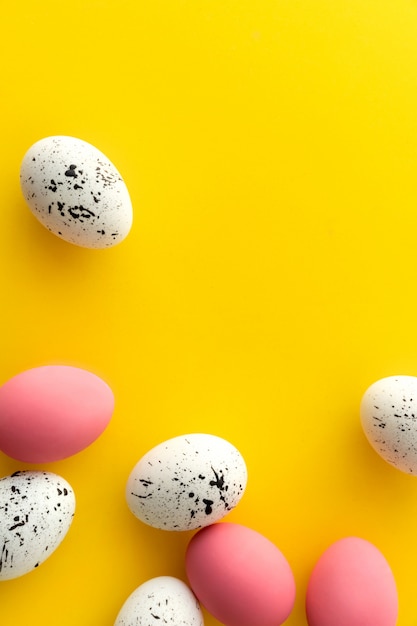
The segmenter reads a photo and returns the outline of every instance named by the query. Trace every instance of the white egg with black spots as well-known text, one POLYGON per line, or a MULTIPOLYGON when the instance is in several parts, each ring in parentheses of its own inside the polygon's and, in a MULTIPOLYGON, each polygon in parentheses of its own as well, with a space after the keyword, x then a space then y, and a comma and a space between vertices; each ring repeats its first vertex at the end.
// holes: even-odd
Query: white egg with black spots
POLYGON ((122 607, 113 626, 147 626, 155 624, 178 626, 205 626, 200 605, 190 588, 182 580, 169 576, 161 576, 149 580, 138 587, 128 598, 122 607))
POLYGON ((155 528, 174 531, 184 531, 204 527, 221 519, 238 504, 245 490, 247 481, 247 471, 245 461, 236 447, 226 440, 214 435, 194 433, 173 438, 158 445, 148 452, 140 459, 131 472, 127 482, 126 497, 128 505, 133 514, 143 522, 155 528))
POLYGON ((70 243, 87 248, 105 248, 113 246, 125 239, 132 226, 132 206, 127 187, 121 175, 112 162, 100 151, 92 145, 82 140, 67 136, 51 136, 40 140, 31 146, 25 155, 21 164, 20 179, 23 195, 32 213, 51 232, 70 243))
POLYGON ((63 541, 71 525, 75 510, 75 498, 73 490, 66 480, 50 471, 19 471, 0 479, 0 581, 19 577, 32 571, 45 561, 63 541))
POLYGON ((405 473, 417 475, 417 378, 413 376, 391 376, 378 380, 367 389, 362 398, 360 408, 361 423, 365 434, 370 444, 385 461, 405 473))

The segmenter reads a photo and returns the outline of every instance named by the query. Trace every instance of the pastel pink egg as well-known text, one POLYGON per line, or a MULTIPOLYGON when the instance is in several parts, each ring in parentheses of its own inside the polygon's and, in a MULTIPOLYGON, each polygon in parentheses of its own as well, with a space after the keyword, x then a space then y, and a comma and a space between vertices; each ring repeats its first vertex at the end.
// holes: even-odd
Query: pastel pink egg
POLYGON ((231 523, 218 523, 204 528, 197 532, 189 542, 186 553, 186 571, 191 588, 202 605, 218 620, 226 626, 278 626, 286 620, 293 608, 295 597, 295 584, 293 574, 287 560, 276 546, 268 539, 256 531, 242 525, 231 523))
POLYGON ((0 449, 7 455, 17 460, 29 463, 46 463, 61 460, 77 453, 95 441, 108 425, 114 410, 114 395, 107 383, 91 372, 71 366, 54 365, 35 368, 23 372, 10 379, 0 387, 0 449))
POLYGON ((335 542, 324 552, 315 565, 309 580, 306 598, 306 611, 309 626, 396 626, 398 614, 398 599, 395 581, 389 565, 382 553, 371 543, 363 539, 355 537, 348 537, 335 542))

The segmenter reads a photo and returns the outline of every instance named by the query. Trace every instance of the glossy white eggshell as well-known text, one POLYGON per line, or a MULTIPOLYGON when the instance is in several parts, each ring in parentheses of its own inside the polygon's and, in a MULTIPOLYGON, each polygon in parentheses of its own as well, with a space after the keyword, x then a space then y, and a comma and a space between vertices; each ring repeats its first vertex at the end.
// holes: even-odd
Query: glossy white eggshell
POLYGON ((89 143, 77 138, 66 136, 52 136, 41 139, 31 146, 25 155, 21 164, 20 179, 23 195, 30 209, 37 219, 50 231, 59 237, 75 245, 90 248, 105 248, 113 246, 122 241, 130 231, 132 223, 132 205, 126 185, 119 172, 111 161, 99 150, 89 143))
POLYGON ((75 498, 73 490, 66 480, 50 471, 19 471, 0 479, 0 581, 19 577, 30 572, 44 562, 56 549, 64 539, 71 525, 75 510, 75 498))
POLYGON ((218 521, 237 505, 245 491, 247 480, 247 471, 245 461, 236 447, 226 440, 214 435, 194 433, 173 438, 158 445, 144 455, 133 468, 127 482, 126 497, 129 508, 135 516, 145 523, 158 529, 181 531, 196 529, 218 521))
POLYGON ((373 383, 365 392, 362 398, 360 408, 360 416, 363 429, 368 441, 377 453, 389 464, 406 473, 416 475, 417 471, 417 378, 413 376, 405 376, 401 375, 383 378, 373 383))
POLYGON ((114 626, 148 626, 149 624, 173 626, 205 626, 199 603, 188 586, 182 580, 169 576, 160 576, 147 581, 140 586, 128 597, 117 616, 114 626))

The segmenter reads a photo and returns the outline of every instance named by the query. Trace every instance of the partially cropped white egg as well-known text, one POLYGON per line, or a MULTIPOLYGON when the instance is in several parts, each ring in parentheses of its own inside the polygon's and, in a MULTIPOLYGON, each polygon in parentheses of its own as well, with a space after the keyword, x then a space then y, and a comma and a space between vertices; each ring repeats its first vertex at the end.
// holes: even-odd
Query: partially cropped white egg
POLYGON ((114 626, 147 626, 151 625, 192 626, 205 626, 199 603, 190 588, 182 580, 169 576, 160 576, 147 581, 137 588, 128 598, 123 605, 116 619, 114 626))
POLYGON ((132 205, 126 185, 120 173, 109 159, 100 151, 92 145, 80 139, 67 136, 51 136, 40 140, 31 146, 25 155, 21 165, 20 178, 23 195, 30 209, 37 219, 50 231, 62 239, 79 246, 90 248, 105 248, 113 246, 122 241, 130 231, 132 223, 132 205))
POLYGON ((213 523, 221 519, 238 504, 245 490, 247 481, 247 471, 245 461, 236 447, 226 440, 214 435, 195 433, 176 437, 161 443, 145 454, 134 467, 127 481, 126 492, 127 503, 133 514, 145 523, 158 529, 181 531, 196 529, 213 523))
POLYGON ((367 389, 362 398, 360 408, 361 423, 365 434, 372 447, 387 462, 405 473, 417 475, 417 378, 413 376, 405 376, 401 375, 383 378, 375 382, 367 389))
POLYGON ((71 486, 61 477, 49 471, 20 471, 0 479, 0 581, 19 577, 30 572, 44 562, 59 546, 68 532, 74 516, 75 508, 75 498, 71 486))

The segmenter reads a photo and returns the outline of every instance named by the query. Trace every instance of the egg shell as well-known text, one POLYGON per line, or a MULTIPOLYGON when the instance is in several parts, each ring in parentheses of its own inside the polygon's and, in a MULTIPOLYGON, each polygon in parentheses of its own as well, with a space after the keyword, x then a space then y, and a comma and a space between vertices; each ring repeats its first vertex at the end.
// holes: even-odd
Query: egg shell
POLYGON ((189 542, 186 553, 186 571, 191 588, 202 605, 218 620, 227 626, 278 626, 286 620, 292 611, 295 599, 295 583, 292 571, 287 560, 274 543, 256 531, 238 524, 223 522, 199 530, 189 542))
POLYGON ((360 408, 360 416, 363 430, 367 439, 376 452, 388 463, 403 472, 416 475, 417 471, 417 378, 413 376, 391 376, 378 380, 367 389, 362 398, 360 408))
POLYGON ((107 248, 120 243, 130 231, 133 217, 131 200, 126 185, 119 172, 110 160, 99 150, 89 143, 74 137, 58 135, 44 138, 32 145, 24 156, 20 171, 20 178, 22 193, 32 213, 51 232, 70 243, 89 248, 107 248))
POLYGON ((247 481, 247 469, 242 455, 231 443, 215 435, 195 433, 175 437, 160 444, 149 451, 140 459, 131 472, 126 485, 126 497, 128 505, 133 514, 143 522, 156 528, 174 531, 183 531, 196 529, 217 521, 223 517, 238 504, 245 490, 247 481))
POLYGON ((31 572, 47 559, 63 541, 71 525, 75 510, 75 498, 73 490, 66 480, 53 472, 33 471, 20 471, 0 479, 0 581, 16 578, 31 572))
POLYGON ((175 626, 204 626, 203 616, 198 602, 191 590, 184 582, 177 578, 170 576, 161 576, 149 580, 141 585, 131 594, 123 605, 113 626, 148 626, 152 624, 161 624, 175 626))
POLYGON ((372 544, 364 539, 356 537, 348 537, 335 542, 321 555, 314 568, 309 579, 306 597, 306 611, 309 626, 395 626, 398 614, 398 599, 395 581, 389 565, 382 553, 372 544))
POLYGON ((30 463, 46 463, 61 460, 77 453, 92 443, 106 428, 111 418, 114 408, 114 395, 107 383, 93 373, 80 368, 62 365, 49 365, 35 368, 21 372, 0 386, 0 449, 9 456, 20 461, 30 463))

